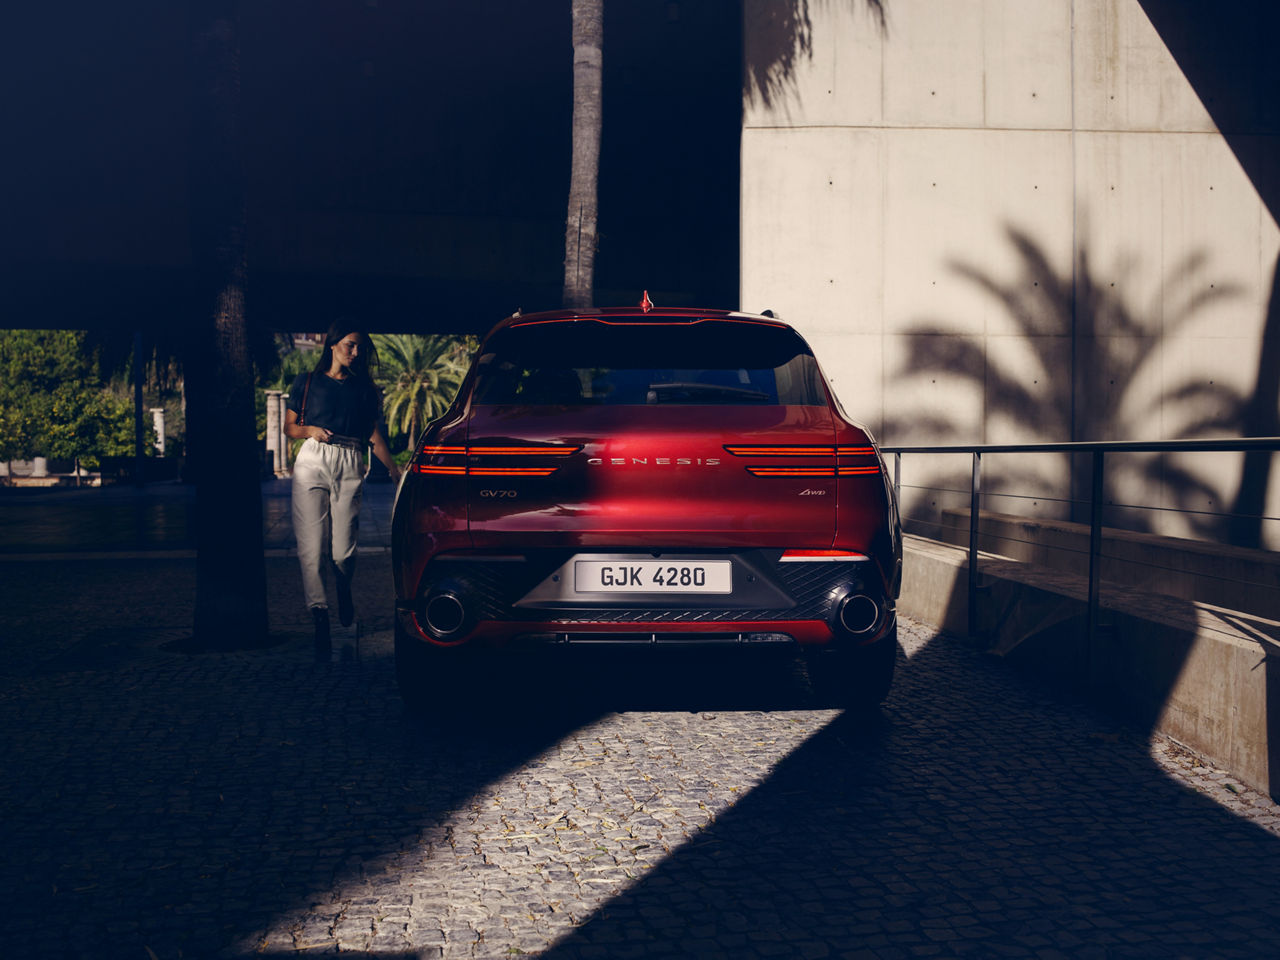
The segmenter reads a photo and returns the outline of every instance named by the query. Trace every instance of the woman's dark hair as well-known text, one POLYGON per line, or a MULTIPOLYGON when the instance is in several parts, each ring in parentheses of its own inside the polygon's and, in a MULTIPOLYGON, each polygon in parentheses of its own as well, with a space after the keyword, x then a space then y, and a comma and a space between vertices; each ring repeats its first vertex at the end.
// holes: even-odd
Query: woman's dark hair
POLYGON ((329 328, 325 336, 324 347, 314 370, 317 374, 329 372, 333 361, 333 346, 350 334, 358 334, 362 341, 356 363, 350 367, 352 375, 365 382, 369 387, 373 387, 372 371, 378 364, 377 352, 372 339, 357 322, 349 318, 339 318, 329 328))

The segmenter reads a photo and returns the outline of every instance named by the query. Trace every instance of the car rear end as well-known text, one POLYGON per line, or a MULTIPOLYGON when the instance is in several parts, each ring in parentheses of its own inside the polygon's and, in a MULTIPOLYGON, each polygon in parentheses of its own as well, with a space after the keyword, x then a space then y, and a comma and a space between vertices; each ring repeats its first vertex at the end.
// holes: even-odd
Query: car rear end
MULTIPOLYGON (((445 665, 559 646, 765 648, 810 655, 819 672, 848 687, 846 663, 887 649, 890 673, 901 553, 896 513, 877 449, 865 430, 842 417, 807 345, 791 328, 771 318, 706 311, 605 311, 510 318, 489 334, 450 412, 425 431, 399 494, 393 526, 397 595, 397 655, 402 688, 408 699, 424 686, 435 687, 445 665)), ((875 680, 859 696, 878 698, 888 684, 881 652, 875 680)))

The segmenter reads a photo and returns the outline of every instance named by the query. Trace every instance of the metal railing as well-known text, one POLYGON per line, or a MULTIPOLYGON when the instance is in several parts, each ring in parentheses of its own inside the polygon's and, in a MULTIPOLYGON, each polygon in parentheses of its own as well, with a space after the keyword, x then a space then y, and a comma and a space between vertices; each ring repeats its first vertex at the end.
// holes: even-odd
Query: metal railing
POLYGON ((968 543, 968 627, 970 636, 978 635, 979 523, 979 507, 982 494, 982 458, 984 454, 1050 453, 1091 454, 1089 510, 1088 589, 1086 625, 1086 649, 1092 649, 1098 626, 1099 596, 1106 457, 1108 453, 1156 453, 1280 451, 1280 437, 1159 441, 1119 441, 1001 444, 919 445, 886 445, 881 447, 881 453, 894 457, 893 482, 899 505, 901 501, 901 461, 904 454, 966 454, 972 457, 968 543))

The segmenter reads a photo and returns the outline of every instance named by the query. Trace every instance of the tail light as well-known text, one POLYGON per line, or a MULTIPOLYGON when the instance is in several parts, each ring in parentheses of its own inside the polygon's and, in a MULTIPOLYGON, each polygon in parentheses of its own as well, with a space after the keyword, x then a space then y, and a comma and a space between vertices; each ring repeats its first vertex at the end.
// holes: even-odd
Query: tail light
POLYGON ((413 465, 415 472, 432 475, 511 477, 546 477, 555 472, 559 466, 553 461, 570 456, 582 449, 581 445, 447 445, 424 443, 419 449, 413 465), (552 464, 516 465, 531 457, 552 459, 552 464))
POLYGON ((747 458, 812 458, 822 460, 826 463, 798 465, 748 464, 744 468, 753 475, 763 477, 790 477, 874 476, 880 474, 880 461, 873 446, 867 445, 831 445, 797 444, 772 445, 756 444, 725 444, 724 449, 733 456, 747 458))
POLYGON ((834 549, 787 549, 781 557, 779 562, 856 562, 870 560, 867 555, 854 551, 834 549))

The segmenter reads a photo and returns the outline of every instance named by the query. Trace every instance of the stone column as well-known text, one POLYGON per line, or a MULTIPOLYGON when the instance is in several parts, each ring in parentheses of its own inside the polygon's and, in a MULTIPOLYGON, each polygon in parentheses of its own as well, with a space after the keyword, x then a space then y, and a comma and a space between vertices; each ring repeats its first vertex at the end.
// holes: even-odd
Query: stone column
POLYGON ((286 477, 291 475, 289 457, 290 441, 283 430, 286 422, 288 393, 281 393, 278 398, 279 443, 282 454, 279 466, 280 476, 286 477))
POLYGON ((265 438, 268 466, 276 476, 280 476, 284 465, 283 450, 281 444, 280 406, 278 400, 281 391, 271 390, 266 390, 266 419, 265 438))
POLYGON ((153 422, 153 428, 155 435, 155 446, 156 456, 160 457, 164 457, 166 448, 165 439, 165 410, 162 408, 150 408, 153 422))
POLYGON ((35 478, 43 478, 48 476, 47 462, 46 458, 37 456, 33 458, 31 476, 35 478))

